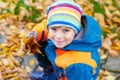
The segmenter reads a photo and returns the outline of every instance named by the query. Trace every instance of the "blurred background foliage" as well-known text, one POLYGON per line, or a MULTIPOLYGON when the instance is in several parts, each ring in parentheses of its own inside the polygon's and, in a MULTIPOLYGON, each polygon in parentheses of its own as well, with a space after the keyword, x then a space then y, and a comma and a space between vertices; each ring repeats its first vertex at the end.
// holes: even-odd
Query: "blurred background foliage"
MULTIPOLYGON (((32 70, 39 69, 41 70, 41 68, 37 66, 37 63, 33 56, 34 55, 27 54, 24 52, 23 47, 23 39, 28 32, 30 32, 34 25, 41 23, 42 20, 46 19, 46 7, 52 3, 52 0, 0 0, 0 80, 29 80, 29 76, 28 75, 32 70)), ((75 2, 81 6, 83 10, 83 14, 85 14, 94 17, 98 22, 101 27, 102 31, 102 46, 99 50, 99 51, 101 58, 101 70, 99 76, 97 80, 120 80, 120 75, 118 76, 116 76, 116 74, 120 74, 120 69, 108 70, 107 68, 103 68, 103 65, 107 63, 109 57, 112 59, 118 58, 120 54, 120 0, 75 0, 75 2)), ((120 67, 120 63, 117 64, 112 66, 116 66, 120 67)))

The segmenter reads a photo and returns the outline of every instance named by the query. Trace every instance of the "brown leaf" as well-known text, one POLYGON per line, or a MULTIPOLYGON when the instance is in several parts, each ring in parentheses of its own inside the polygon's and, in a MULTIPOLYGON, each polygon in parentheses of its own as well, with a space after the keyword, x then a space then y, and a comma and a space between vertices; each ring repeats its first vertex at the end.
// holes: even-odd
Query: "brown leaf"
POLYGON ((108 52, 110 56, 114 58, 119 56, 118 52, 114 50, 109 49, 108 52))
POLYGON ((0 80, 3 80, 2 73, 0 70, 0 80))
POLYGON ((112 19, 113 18, 113 14, 109 11, 108 7, 105 7, 105 11, 106 15, 109 19, 112 19))
POLYGON ((103 45, 102 46, 103 48, 108 50, 109 48, 110 50, 110 47, 112 44, 111 40, 107 37, 108 38, 103 39, 103 45))
POLYGON ((100 59, 106 59, 108 57, 106 56, 108 55, 104 54, 104 50, 99 50, 101 49, 98 50, 100 55, 100 59))
POLYGON ((119 35, 116 33, 111 33, 113 34, 108 34, 108 37, 110 40, 115 39, 117 39, 115 38, 119 35))
POLYGON ((112 32, 109 28, 105 27, 107 25, 101 25, 102 32, 103 31, 107 33, 112 33, 112 32))
POLYGON ((120 23, 120 18, 117 16, 115 16, 112 18, 114 22, 120 23))
POLYGON ((29 53, 39 53, 43 55, 40 50, 39 47, 41 47, 37 41, 35 40, 34 36, 33 36, 26 38, 24 41, 25 47, 25 51, 29 53))

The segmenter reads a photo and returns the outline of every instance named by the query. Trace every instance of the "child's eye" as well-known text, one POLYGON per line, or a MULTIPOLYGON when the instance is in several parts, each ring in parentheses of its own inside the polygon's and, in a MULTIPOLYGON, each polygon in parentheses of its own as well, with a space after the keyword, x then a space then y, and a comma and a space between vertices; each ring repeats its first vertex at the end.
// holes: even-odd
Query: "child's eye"
POLYGON ((53 27, 54 28, 50 28, 51 30, 56 31, 57 29, 53 27))
POLYGON ((64 29, 63 32, 69 32, 69 30, 68 29, 64 29))

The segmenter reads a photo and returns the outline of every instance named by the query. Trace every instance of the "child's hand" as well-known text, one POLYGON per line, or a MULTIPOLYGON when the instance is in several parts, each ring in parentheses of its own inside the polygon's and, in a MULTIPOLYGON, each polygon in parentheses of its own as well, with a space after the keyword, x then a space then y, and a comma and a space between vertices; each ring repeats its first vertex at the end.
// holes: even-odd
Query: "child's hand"
POLYGON ((32 36, 28 36, 23 40, 24 44, 24 48, 25 52, 30 53, 41 53, 42 54, 39 48, 40 47, 41 47, 37 41, 36 40, 34 36, 35 35, 30 35, 32 36))

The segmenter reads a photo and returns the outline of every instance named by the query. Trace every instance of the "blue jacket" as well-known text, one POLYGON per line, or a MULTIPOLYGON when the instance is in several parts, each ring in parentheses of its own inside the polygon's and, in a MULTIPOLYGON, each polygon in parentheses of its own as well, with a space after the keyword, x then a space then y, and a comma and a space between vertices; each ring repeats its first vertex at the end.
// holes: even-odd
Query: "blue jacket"
MULTIPOLYGON (((100 67, 100 57, 98 52, 98 48, 100 48, 102 43, 101 40, 101 30, 99 25, 96 21, 96 20, 89 16, 86 16, 87 22, 87 24, 83 31, 83 33, 78 33, 81 34, 85 34, 82 37, 78 35, 75 38, 72 42, 72 43, 65 47, 61 49, 61 53, 62 52, 65 54, 58 56, 56 55, 57 49, 53 43, 48 38, 48 44, 45 49, 46 55, 48 59, 48 61, 46 61, 46 58, 40 58, 43 56, 35 55, 38 60, 39 65, 42 66, 47 66, 47 63, 51 62, 54 71, 53 72, 50 76, 45 79, 46 80, 54 80, 62 78, 67 78, 67 80, 96 80, 97 77, 99 73, 100 67), (55 77, 56 75, 56 78, 55 77)), ((59 49, 58 51, 60 51, 59 49)))

